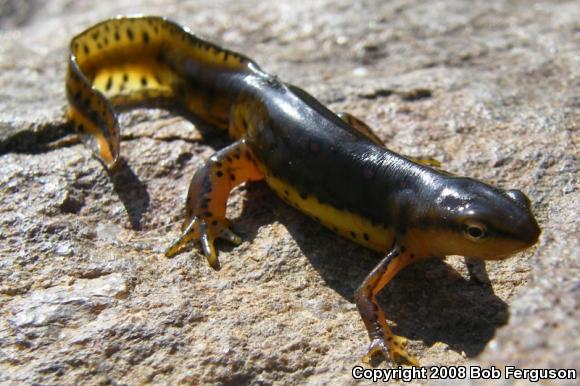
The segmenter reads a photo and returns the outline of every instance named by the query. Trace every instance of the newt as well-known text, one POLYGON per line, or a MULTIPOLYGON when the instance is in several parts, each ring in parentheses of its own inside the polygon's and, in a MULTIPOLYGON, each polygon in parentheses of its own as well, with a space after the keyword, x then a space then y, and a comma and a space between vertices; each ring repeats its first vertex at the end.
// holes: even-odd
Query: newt
POLYGON ((503 190, 474 179, 454 175, 439 169, 436 161, 403 156, 388 149, 368 125, 350 114, 335 114, 302 89, 265 72, 252 59, 197 37, 186 28, 162 17, 139 16, 114 18, 94 25, 71 39, 65 92, 69 101, 68 118, 97 157, 111 170, 119 161, 120 140, 116 108, 154 102, 182 108, 217 129, 227 132, 234 143, 214 153, 192 178, 186 201, 185 217, 180 237, 171 244, 165 254, 170 257, 180 252, 192 241, 198 242, 211 267, 217 270, 220 266, 213 242, 219 237, 238 245, 242 240, 230 228, 225 212, 229 191, 244 182, 263 180, 284 201, 340 235, 370 249, 383 253, 384 257, 362 282, 354 297, 371 342, 368 352, 362 359, 367 363, 374 354, 396 363, 419 364, 405 349, 406 340, 392 333, 375 296, 408 264, 430 258, 459 255, 482 259, 502 259, 536 244, 541 231, 532 213, 530 201, 520 190, 503 190))

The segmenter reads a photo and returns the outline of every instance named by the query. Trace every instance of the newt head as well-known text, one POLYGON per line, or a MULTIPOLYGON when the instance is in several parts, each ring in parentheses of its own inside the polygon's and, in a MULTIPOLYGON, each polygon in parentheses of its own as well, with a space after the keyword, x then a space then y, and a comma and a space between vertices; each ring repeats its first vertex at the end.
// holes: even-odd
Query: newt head
POLYGON ((531 209, 530 201, 526 195, 518 190, 499 190, 479 181, 468 178, 449 177, 447 181, 437 189, 437 197, 424 212, 423 218, 418 214, 416 231, 411 236, 416 243, 420 239, 425 239, 421 243, 424 254, 447 255, 460 255, 483 259, 501 259, 534 245, 538 240, 541 231, 531 209))

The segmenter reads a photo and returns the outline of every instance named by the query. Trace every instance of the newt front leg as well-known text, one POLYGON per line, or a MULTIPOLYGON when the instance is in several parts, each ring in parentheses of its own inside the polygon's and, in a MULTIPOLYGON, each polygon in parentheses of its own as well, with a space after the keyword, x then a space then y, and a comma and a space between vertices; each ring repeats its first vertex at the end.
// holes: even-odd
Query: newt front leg
POLYGON ((228 221, 225 217, 227 200, 230 192, 233 188, 246 181, 256 181, 264 178, 254 162, 254 157, 245 140, 242 139, 219 151, 210 158, 203 167, 197 170, 193 177, 188 191, 185 218, 180 237, 172 243, 165 253, 166 257, 171 257, 178 253, 186 244, 193 240, 201 242, 202 250, 212 268, 219 269, 219 264, 214 245, 215 238, 221 238, 236 244, 240 243, 241 239, 230 230, 228 221))
POLYGON ((380 291, 399 271, 412 262, 412 257, 408 252, 404 253, 400 250, 399 246, 395 243, 392 249, 365 279, 355 293, 355 301, 358 309, 367 329, 371 343, 368 352, 363 358, 363 362, 368 363, 375 354, 382 354, 387 360, 389 357, 394 365, 400 362, 404 362, 414 366, 419 366, 417 360, 410 356, 405 349, 406 339, 402 337, 394 335, 387 324, 385 316, 377 301, 376 296, 380 291))

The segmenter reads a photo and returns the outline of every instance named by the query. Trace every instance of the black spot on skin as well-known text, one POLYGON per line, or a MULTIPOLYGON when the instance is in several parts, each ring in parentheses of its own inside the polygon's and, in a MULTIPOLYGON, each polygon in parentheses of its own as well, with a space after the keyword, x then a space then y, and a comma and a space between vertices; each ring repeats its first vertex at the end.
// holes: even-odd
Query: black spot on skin
POLYGON ((103 42, 106 47, 109 43, 109 41, 108 37, 104 37, 103 42))
POLYGON ((183 99, 185 94, 185 88, 180 84, 176 89, 176 95, 179 99, 183 99))
POLYGON ((284 192, 285 195, 288 196, 289 196, 289 194, 288 190, 285 189, 284 192))
POLYGON ((199 206, 203 209, 207 209, 208 207, 208 203, 206 202, 201 202, 203 203, 199 206))
POLYGON ((82 95, 81 91, 77 91, 74 95, 73 99, 74 98, 77 102, 78 101, 80 100, 82 95))
POLYGON ((206 185, 208 185, 209 186, 211 182, 210 183, 210 179, 208 175, 206 175, 203 180, 203 184, 206 185))
POLYGON ((338 232, 338 228, 335 226, 333 226, 332 229, 334 232, 338 232))
POLYGON ((227 161, 231 163, 233 160, 230 156, 228 156, 226 157, 227 161))
POLYGON ((309 148, 311 152, 316 154, 320 152, 320 144, 316 142, 312 141, 309 144, 309 148))
POLYGON ((224 52, 224 58, 223 60, 224 62, 227 61, 227 60, 229 53, 225 51, 224 52))
POLYGON ((113 82, 112 76, 109 76, 107 82, 106 86, 106 90, 108 91, 112 88, 113 82))
POLYGON ((110 32, 110 29, 108 25, 105 25, 104 28, 105 32, 108 32, 106 33, 110 32))
POLYGON ((405 246, 401 245, 400 250, 403 254, 406 250, 405 246))
POLYGON ((131 29, 127 29, 127 35, 129 39, 130 40, 132 41, 134 37, 133 33, 131 29))
POLYGON ((413 259, 415 257, 414 254, 410 254, 410 258, 413 259))
POLYGON ((245 119, 243 119, 242 122, 242 124, 244 131, 247 131, 248 127, 247 123, 245 119))
POLYGON ((364 240, 368 241, 369 239, 369 237, 367 233, 364 233, 363 236, 364 240))
POLYGON ((79 124, 78 126, 78 130, 82 132, 84 132, 84 126, 83 124, 79 124))
POLYGON ((388 342, 389 341, 392 341, 393 338, 390 336, 386 338, 388 342))
POLYGON ((300 194, 300 198, 304 200, 307 199, 308 196, 307 193, 303 192, 301 193, 300 194))
POLYGON ((143 42, 146 44, 150 43, 149 42, 149 36, 147 32, 143 32, 142 36, 143 38, 143 42))
POLYGON ((209 211, 207 213, 206 211, 203 215, 203 216, 208 217, 208 218, 213 216, 213 213, 209 211))
POLYGON ((99 32, 97 32, 99 31, 95 32, 91 35, 93 40, 96 41, 97 41, 97 40, 99 36, 99 32))
POLYGON ((241 158, 240 154, 235 154, 234 157, 235 158, 238 160, 241 158))
POLYGON ((251 155, 249 151, 246 151, 245 156, 246 154, 246 158, 250 160, 252 159, 251 155))
POLYGON ((127 82, 129 78, 128 74, 124 73, 126 74, 123 74, 123 82, 127 82))
POLYGON ((363 176, 367 179, 372 179, 374 175, 373 170, 369 168, 365 168, 363 171, 363 176))
POLYGON ((114 37, 116 41, 120 41, 120 35, 118 31, 115 31, 114 36, 114 37))
POLYGON ((97 43, 97 46, 98 50, 102 50, 103 47, 101 43, 97 43))
POLYGON ((356 239, 357 238, 357 234, 355 232, 351 231, 350 233, 352 237, 356 239))
POLYGON ((235 175, 231 174, 230 177, 231 180, 234 181, 235 181, 236 177, 235 179, 235 175))
POLYGON ((84 48, 85 55, 86 54, 88 55, 90 52, 90 50, 88 46, 86 45, 85 44, 83 48, 84 48))
POLYGON ((213 220, 211 224, 213 225, 211 226, 217 226, 218 225, 218 221, 217 220, 213 220))
POLYGON ((157 35, 159 33, 159 29, 158 26, 154 26, 154 31, 157 35))
POLYGON ((223 172, 221 171, 217 171, 216 175, 218 176, 216 177, 222 177, 223 176, 223 172))
POLYGON ((148 82, 146 77, 142 77, 141 80, 141 85, 145 87, 147 86, 148 82))
POLYGON ((221 168, 222 167, 222 163, 220 162, 216 162, 215 165, 219 168, 221 168))

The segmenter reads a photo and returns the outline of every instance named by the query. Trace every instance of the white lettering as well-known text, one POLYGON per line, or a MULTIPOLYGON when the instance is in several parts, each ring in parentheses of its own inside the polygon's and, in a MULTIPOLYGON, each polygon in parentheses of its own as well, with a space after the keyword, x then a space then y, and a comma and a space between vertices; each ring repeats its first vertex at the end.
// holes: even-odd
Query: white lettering
POLYGON ((575 369, 519 369, 514 366, 505 366, 504 371, 506 380, 511 378, 520 380, 523 379, 528 380, 531 382, 538 382, 545 379, 574 380, 577 378, 577 373, 575 369))

